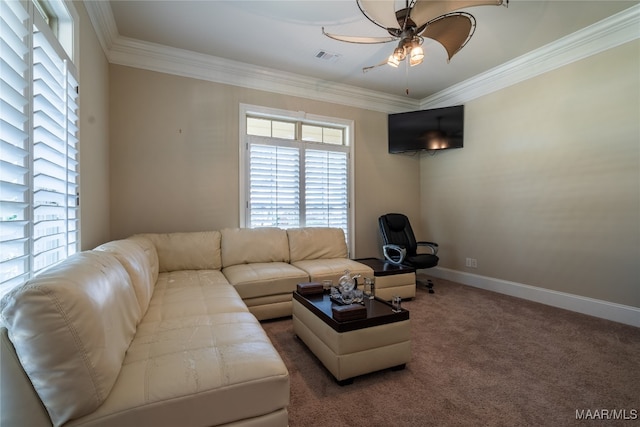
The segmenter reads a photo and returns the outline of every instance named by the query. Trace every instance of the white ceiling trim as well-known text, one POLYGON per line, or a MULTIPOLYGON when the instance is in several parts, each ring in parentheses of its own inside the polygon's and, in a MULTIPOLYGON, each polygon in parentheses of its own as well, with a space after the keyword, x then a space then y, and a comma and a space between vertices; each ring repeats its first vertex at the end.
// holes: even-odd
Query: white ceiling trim
POLYGON ((120 36, 112 46, 108 55, 109 62, 117 64, 236 86, 334 103, 383 112, 394 111, 405 111, 419 108, 419 100, 387 94, 286 72, 179 49, 137 40, 120 36))
POLYGON ((637 5, 488 71, 421 100, 416 100, 294 74, 174 48, 128 38, 119 35, 109 3, 105 1, 84 1, 85 6, 107 59, 111 63, 226 84, 390 113, 442 106, 461 104, 576 61, 639 38, 640 5, 637 5))
POLYGON ((83 2, 102 48, 108 59, 110 49, 118 38, 119 34, 112 11, 112 10, 108 1, 93 1, 85 0, 83 2))
POLYGON ((423 99, 420 103, 420 108, 424 109, 461 104, 502 89, 561 67, 634 40, 640 38, 640 4, 630 8, 585 28, 478 75, 423 99))

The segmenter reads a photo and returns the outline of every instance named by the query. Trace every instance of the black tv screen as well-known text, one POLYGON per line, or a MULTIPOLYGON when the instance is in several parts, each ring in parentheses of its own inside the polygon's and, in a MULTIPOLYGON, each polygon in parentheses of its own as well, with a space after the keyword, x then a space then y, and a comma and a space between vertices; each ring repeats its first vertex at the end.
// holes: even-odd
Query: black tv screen
POLYGON ((388 115, 388 143, 389 153, 398 153, 428 150, 439 150, 463 147, 464 113, 464 105, 392 114, 388 115))

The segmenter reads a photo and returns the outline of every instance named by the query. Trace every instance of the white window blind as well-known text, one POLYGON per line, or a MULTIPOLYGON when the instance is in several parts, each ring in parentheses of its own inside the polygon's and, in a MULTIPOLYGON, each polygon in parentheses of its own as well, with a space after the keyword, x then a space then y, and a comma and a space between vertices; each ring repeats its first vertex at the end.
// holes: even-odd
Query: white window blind
POLYGON ((278 227, 287 228, 300 226, 300 177, 299 173, 300 163, 300 154, 297 148, 256 143, 250 143, 249 147, 250 175, 249 204, 249 227, 278 227))
POLYGON ((69 256, 78 250, 78 209, 77 205, 78 183, 78 87, 73 65, 46 23, 32 8, 29 12, 23 8, 23 3, 33 8, 30 3, 0 0, 2 23, 0 34, 2 46, 1 80, 2 86, 2 109, 0 113, 0 159, 2 168, 0 175, 0 249, 0 295, 39 271, 69 256))
POLYGON ((76 203, 77 185, 77 83, 69 71, 69 63, 53 46, 42 31, 37 31, 34 27, 33 48, 33 195, 34 214, 33 233, 34 273, 65 258, 75 252, 77 211, 76 203))
POLYGON ((306 226, 328 226, 342 228, 347 236, 348 226, 348 160, 347 153, 312 149, 306 149, 305 154, 305 196, 306 226))
POLYGON ((0 286, 10 287, 26 279, 29 272, 30 173, 29 138, 28 128, 29 116, 29 47, 28 15, 19 2, 11 2, 1 1, 0 6, 0 48, 2 53, 0 67, 1 90, 0 121, 0 271, 0 286))

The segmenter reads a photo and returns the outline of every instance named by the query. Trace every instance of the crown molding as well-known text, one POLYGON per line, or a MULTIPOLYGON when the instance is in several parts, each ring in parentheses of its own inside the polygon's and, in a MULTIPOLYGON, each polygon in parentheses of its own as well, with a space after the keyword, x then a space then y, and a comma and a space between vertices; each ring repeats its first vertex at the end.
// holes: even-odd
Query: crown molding
POLYGON ((634 40, 640 38, 640 4, 630 8, 519 57, 421 100, 419 108, 424 109, 461 104, 502 89, 615 47, 634 40))
POLYGON ((281 71, 128 38, 119 35, 109 3, 105 1, 83 1, 105 54, 110 63, 253 89, 390 113, 461 104, 518 83, 636 39, 640 38, 640 5, 636 5, 617 14, 478 75, 421 100, 417 100, 281 71))
POLYGON ((120 36, 111 47, 108 58, 111 63, 236 86, 328 102, 383 112, 398 112, 418 109, 419 100, 378 92, 318 79, 212 56, 137 40, 120 36))
POLYGON ((119 38, 119 34, 109 1, 84 1, 83 3, 86 9, 100 44, 108 60, 109 57, 109 52, 115 41, 119 38))

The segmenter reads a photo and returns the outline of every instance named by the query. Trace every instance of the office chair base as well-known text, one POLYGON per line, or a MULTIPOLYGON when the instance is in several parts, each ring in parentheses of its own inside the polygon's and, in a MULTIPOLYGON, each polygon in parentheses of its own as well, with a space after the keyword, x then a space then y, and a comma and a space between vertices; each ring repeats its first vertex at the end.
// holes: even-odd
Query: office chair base
POLYGON ((436 292, 433 290, 433 283, 431 279, 427 279, 427 285, 428 291, 431 295, 432 294, 436 292))
POLYGON ((435 292, 433 289, 434 284, 432 280, 428 278, 426 282, 421 281, 416 279, 416 285, 420 284, 424 284, 424 285, 427 289, 429 294, 434 294, 435 292))

